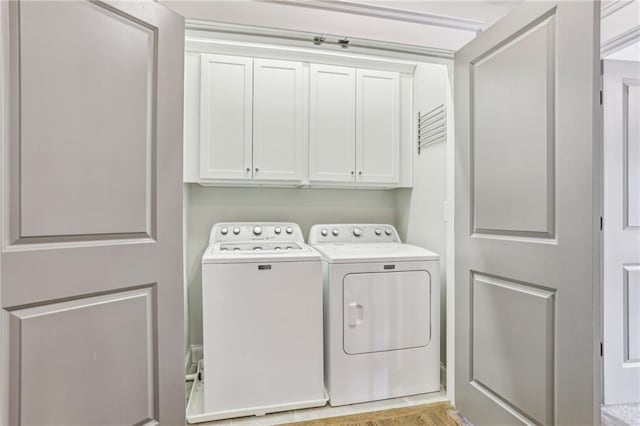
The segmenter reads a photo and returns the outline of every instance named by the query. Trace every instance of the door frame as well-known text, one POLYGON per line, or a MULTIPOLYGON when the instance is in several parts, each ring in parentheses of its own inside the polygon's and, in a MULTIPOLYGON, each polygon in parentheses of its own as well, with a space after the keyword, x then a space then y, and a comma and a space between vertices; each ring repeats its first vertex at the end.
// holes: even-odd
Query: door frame
POLYGON ((447 61, 448 80, 446 114, 447 125, 446 174, 446 205, 445 209, 446 225, 445 239, 446 243, 446 318, 446 396, 455 407, 455 285, 456 281, 455 276, 455 166, 455 118, 453 101, 454 97, 454 59, 447 61))
MULTIPOLYGON (((6 205, 9 196, 5 192, 5 188, 8 177, 6 164, 7 158, 5 148, 9 141, 8 127, 9 119, 9 92, 10 88, 9 73, 9 2, 0 2, 0 133, 0 205, 6 205)), ((9 424, 9 380, 8 376, 9 368, 9 358, 8 337, 9 333, 8 314, 4 309, 0 309, 0 424, 9 424)), ((0 247, 2 251, 6 245, 6 238, 5 231, 6 227, 4 209, 0 209, 0 247)), ((0 256, 0 278, 2 269, 2 256, 0 256)), ((2 294, 0 290, 0 306, 2 306, 2 294)))
MULTIPOLYGON (((605 164, 604 151, 605 147, 604 108, 604 61, 622 61, 617 59, 606 59, 606 56, 613 54, 640 40, 640 32, 634 39, 619 46, 613 50, 607 50, 603 44, 603 53, 606 49, 606 54, 601 56, 600 65, 600 88, 601 92, 600 103, 600 159, 599 163, 600 169, 600 177, 599 181, 601 209, 601 216, 600 249, 599 260, 601 268, 600 273, 600 286, 598 294, 600 298, 599 303, 600 309, 599 322, 599 328, 601 347, 601 351, 607 350, 604 346, 605 325, 604 310, 604 295, 605 287, 604 264, 604 224, 606 220, 604 216, 605 176, 605 164)), ((601 352, 599 377, 600 383, 600 404, 604 406, 605 390, 605 365, 603 352, 601 352)))

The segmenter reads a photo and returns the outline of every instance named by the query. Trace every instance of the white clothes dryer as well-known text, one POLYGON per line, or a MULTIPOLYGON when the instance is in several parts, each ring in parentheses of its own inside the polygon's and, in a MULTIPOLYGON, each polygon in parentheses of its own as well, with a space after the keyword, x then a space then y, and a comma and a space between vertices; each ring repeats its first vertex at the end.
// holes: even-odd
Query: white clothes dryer
POLYGON ((328 224, 312 226, 308 243, 321 253, 323 258, 325 355, 325 383, 333 406, 439 391, 440 387, 439 284, 439 258, 437 254, 417 246, 402 243, 394 227, 390 225, 366 224, 328 224))

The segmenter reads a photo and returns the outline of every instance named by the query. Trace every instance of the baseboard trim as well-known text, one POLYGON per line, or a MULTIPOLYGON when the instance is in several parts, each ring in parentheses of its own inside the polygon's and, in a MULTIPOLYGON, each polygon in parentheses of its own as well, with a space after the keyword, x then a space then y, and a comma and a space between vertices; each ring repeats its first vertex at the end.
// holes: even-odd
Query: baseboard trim
MULTIPOLYGON (((192 364, 197 364, 199 360, 203 359, 203 349, 202 345, 190 345, 185 354, 184 362, 185 372, 186 375, 189 371, 192 364)), ((446 384, 447 376, 446 371, 447 367, 444 363, 440 363, 440 383, 445 390, 447 387, 447 382, 446 384)))
POLYGON ((203 357, 203 345, 201 344, 193 344, 195 345, 190 345, 191 357, 191 362, 197 364, 203 357))
POLYGON ((189 345, 189 346, 185 354, 185 371, 188 372, 193 364, 197 364, 201 360, 203 356, 203 348, 201 344, 195 345, 189 345))
POLYGON ((184 359, 184 368, 185 374, 189 374, 189 372, 191 365, 191 352, 190 348, 187 348, 184 359))

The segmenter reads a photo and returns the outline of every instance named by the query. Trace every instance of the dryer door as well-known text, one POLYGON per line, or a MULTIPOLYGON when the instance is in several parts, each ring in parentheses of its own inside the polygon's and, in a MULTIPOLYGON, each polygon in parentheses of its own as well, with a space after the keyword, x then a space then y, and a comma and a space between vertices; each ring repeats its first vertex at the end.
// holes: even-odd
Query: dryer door
POLYGON ((431 289, 429 272, 425 271, 401 271, 401 272, 355 273, 346 275, 343 282, 343 341, 344 351, 350 355, 394 350, 426 346, 430 340, 430 295, 431 289))

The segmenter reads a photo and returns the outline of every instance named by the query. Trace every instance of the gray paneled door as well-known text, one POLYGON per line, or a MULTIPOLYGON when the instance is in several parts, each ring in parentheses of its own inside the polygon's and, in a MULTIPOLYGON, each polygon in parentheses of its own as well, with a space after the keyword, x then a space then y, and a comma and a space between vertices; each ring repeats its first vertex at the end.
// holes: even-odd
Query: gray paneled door
POLYGON ((2 337, 1 351, 0 424, 129 425, 159 422, 168 425, 184 425, 182 246, 182 116, 184 19, 154 2, 16 1, 0 2, 1 80, 1 220, 0 293, 2 337))
POLYGON ((640 63, 628 61, 605 61, 603 73, 604 151, 604 266, 603 318, 604 358, 604 404, 635 403, 640 402, 640 63))
POLYGON ((532 424, 583 425, 599 423, 599 230, 600 203, 599 184, 599 2, 536 2, 523 3, 455 54, 456 182, 455 248, 456 252, 455 387, 457 407, 476 425, 532 424))

